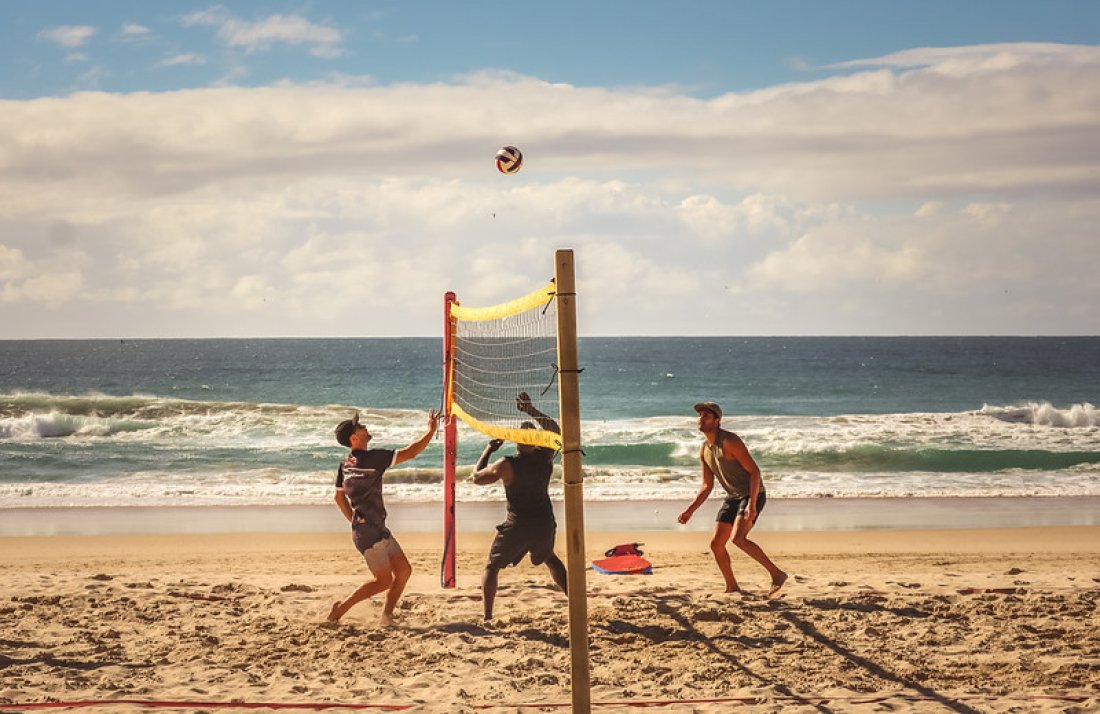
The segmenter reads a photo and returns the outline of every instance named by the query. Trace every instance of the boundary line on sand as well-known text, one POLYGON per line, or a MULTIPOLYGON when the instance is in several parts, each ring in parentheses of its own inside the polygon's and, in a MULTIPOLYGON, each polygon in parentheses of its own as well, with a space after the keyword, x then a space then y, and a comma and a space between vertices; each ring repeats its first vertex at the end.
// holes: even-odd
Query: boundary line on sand
MULTIPOLYGON (((162 709, 194 708, 225 709, 285 709, 316 710, 337 709, 401 711, 423 706, 428 702, 405 704, 367 703, 363 704, 339 703, 239 702, 121 699, 105 699, 7 704, 0 704, 0 713, 8 710, 21 711, 25 710, 128 705, 162 709)), ((693 699, 661 700, 629 700, 591 701, 593 707, 613 706, 617 707, 652 708, 680 705, 714 703, 755 705, 771 703, 821 705, 837 702, 852 704, 875 704, 897 699, 908 702, 943 701, 936 697, 900 694, 819 697, 813 696, 757 696, 693 699)), ((967 695, 947 698, 957 702, 988 701, 1052 701, 1082 703, 1094 698, 1089 694, 1071 695, 1042 694, 1021 696, 967 695)), ((498 708, 524 709, 545 708, 565 709, 573 705, 569 702, 517 703, 463 704, 467 707, 482 710, 498 708)))

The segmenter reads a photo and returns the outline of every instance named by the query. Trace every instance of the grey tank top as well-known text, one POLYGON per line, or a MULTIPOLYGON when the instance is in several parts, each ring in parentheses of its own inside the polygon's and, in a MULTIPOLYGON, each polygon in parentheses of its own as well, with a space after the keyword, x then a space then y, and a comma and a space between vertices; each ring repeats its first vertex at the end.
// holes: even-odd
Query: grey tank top
POLYGON ((730 432, 720 431, 715 444, 711 444, 705 441, 702 446, 702 458, 725 490, 728 495, 746 499, 751 495, 750 486, 750 474, 737 459, 729 459, 724 456, 720 444, 723 439, 735 435, 730 432))

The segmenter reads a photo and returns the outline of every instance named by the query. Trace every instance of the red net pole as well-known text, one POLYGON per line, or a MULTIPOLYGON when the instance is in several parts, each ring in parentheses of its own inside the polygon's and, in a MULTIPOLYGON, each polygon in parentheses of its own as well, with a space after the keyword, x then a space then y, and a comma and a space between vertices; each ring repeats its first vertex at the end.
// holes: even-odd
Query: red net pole
POLYGON ((444 403, 444 520, 443 555, 441 566, 441 587, 445 589, 456 587, 455 518, 455 477, 457 442, 456 418, 451 412, 453 389, 453 338, 454 322, 451 315, 451 305, 456 302, 455 293, 447 292, 444 297, 443 385, 444 403))

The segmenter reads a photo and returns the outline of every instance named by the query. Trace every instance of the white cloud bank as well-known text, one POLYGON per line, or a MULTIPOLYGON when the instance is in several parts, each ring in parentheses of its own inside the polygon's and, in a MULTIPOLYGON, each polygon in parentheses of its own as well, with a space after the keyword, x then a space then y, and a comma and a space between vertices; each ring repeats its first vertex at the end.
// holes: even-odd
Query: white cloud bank
POLYGON ((153 94, 80 93, 67 98, 0 102, 0 336, 412 335, 437 333, 441 293, 454 289, 467 305, 489 304, 537 287, 551 274, 554 248, 576 249, 583 334, 1100 334, 1100 288, 1093 268, 1100 263, 1100 58, 1096 47, 1001 45, 921 50, 848 63, 857 73, 703 100, 662 88, 618 90, 560 85, 508 74, 484 74, 434 85, 232 87, 153 94), (491 167, 494 149, 507 142, 521 146, 527 159, 521 174, 503 177, 491 167))

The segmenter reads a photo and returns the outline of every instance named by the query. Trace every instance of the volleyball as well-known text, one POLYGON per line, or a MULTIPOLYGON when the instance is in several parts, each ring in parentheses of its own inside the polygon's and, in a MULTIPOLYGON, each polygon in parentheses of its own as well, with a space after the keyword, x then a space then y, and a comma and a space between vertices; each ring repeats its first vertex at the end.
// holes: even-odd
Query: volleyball
POLYGON ((506 174, 515 174, 521 169, 523 160, 522 154, 518 148, 514 146, 504 146, 499 149, 495 156, 496 165, 499 171, 506 174))

